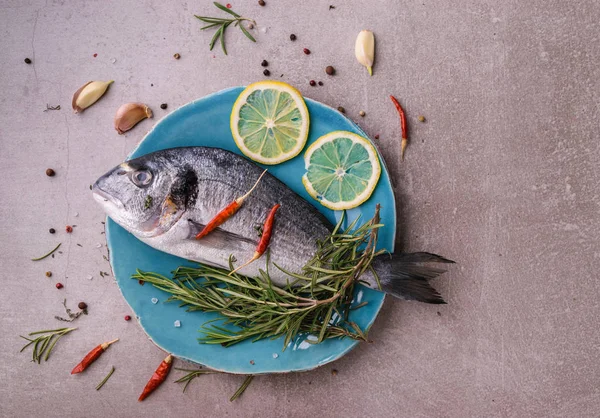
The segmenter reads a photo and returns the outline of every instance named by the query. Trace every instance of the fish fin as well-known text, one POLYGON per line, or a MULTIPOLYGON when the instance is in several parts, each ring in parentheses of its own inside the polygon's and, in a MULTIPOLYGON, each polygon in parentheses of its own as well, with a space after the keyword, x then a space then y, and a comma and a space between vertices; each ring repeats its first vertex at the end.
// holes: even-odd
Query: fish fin
POLYGON ((195 241, 204 245, 219 248, 230 248, 233 250, 240 246, 241 243, 247 243, 256 246, 258 242, 240 235, 218 228, 215 229, 199 240, 196 240, 196 236, 200 231, 204 229, 205 225, 194 221, 190 219, 188 219, 189 230, 187 239, 195 241))
POLYGON ((446 269, 440 266, 431 265, 431 263, 447 264, 454 262, 438 255, 422 252, 424 253, 403 253, 378 256, 374 265, 375 270, 379 276, 382 290, 387 293, 398 298, 406 300, 414 300, 427 303, 436 304, 444 304, 446 303, 440 294, 428 282, 446 271, 446 269))

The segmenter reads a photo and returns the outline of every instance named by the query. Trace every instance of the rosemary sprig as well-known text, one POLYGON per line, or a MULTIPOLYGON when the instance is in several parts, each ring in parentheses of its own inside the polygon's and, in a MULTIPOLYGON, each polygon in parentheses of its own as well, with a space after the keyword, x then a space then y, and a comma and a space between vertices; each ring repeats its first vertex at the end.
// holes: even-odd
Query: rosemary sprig
POLYGON ((111 377, 115 370, 115 368, 113 365, 111 369, 109 372, 100 383, 96 386, 95 390, 100 390, 103 386, 108 380, 111 377))
POLYGON ((347 319, 352 305, 353 287, 363 273, 371 268, 372 259, 385 251, 376 251, 377 231, 379 227, 379 204, 372 220, 355 229, 358 218, 342 232, 343 216, 330 236, 319 242, 316 254, 306 265, 302 274, 296 274, 280 269, 290 276, 290 284, 284 288, 273 287, 268 271, 260 271, 260 276, 252 278, 230 273, 234 269, 231 260, 229 270, 201 265, 195 268, 179 267, 174 273, 173 280, 155 273, 138 271, 132 278, 150 283, 159 289, 172 294, 167 301, 177 301, 189 311, 217 312, 224 318, 209 322, 202 327, 203 336, 199 339, 199 343, 230 345, 249 339, 255 341, 268 338, 284 337, 283 350, 298 336, 315 336, 305 340, 310 343, 321 343, 324 339, 346 337, 367 341, 367 334, 347 319))
POLYGON ((245 36, 253 42, 257 42, 254 38, 243 25, 243 21, 247 21, 253 24, 257 24, 254 20, 243 17, 218 2, 212 3, 219 9, 233 16, 233 18, 228 19, 194 15, 199 20, 208 24, 200 29, 204 30, 212 28, 218 28, 210 42, 209 46, 211 51, 212 51, 216 42, 220 39, 221 48, 226 56, 227 52, 225 45, 225 30, 232 24, 239 27, 245 36))
POLYGON ((44 357, 44 361, 47 361, 56 344, 60 339, 63 336, 78 328, 62 328, 58 329, 38 331, 29 333, 27 337, 19 336, 29 342, 19 351, 22 352, 28 347, 33 344, 33 350, 32 361, 40 364, 42 357, 44 357), (28 338, 36 335, 39 335, 35 338, 28 338), (40 335, 41 334, 48 334, 46 335, 40 335))
MULTIPOLYGON (((191 381, 198 377, 202 375, 211 374, 220 374, 224 373, 215 370, 203 369, 188 369, 174 368, 177 370, 187 372, 187 374, 174 382, 177 383, 185 383, 183 390, 184 393, 191 381)), ((229 400, 232 402, 244 393, 247 388, 251 382, 254 376, 252 375, 248 375, 242 384, 229 400)))

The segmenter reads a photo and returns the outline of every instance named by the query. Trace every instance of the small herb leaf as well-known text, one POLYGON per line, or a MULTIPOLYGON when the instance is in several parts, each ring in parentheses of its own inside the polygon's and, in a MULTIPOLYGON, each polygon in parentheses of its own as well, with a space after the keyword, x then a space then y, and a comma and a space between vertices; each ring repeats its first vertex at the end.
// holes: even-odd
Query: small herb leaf
POLYGON ((218 8, 225 12, 230 14, 239 19, 240 15, 227 8, 227 7, 217 2, 213 2, 214 5, 218 8))

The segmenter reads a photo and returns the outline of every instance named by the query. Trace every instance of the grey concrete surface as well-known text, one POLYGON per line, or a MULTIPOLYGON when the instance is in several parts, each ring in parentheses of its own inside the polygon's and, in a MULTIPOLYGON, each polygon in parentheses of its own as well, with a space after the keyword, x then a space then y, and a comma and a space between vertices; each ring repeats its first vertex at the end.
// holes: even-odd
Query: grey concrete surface
POLYGON ((229 56, 207 50, 210 34, 201 32, 193 14, 217 14, 210 1, 117 1, 1 0, 0 5, 0 273, 0 415, 4 417, 165 417, 169 416, 302 417, 594 417, 600 415, 599 232, 600 3, 596 1, 364 1, 268 0, 265 8, 252 1, 231 1, 234 9, 257 20, 256 45, 234 30, 227 34, 229 56), (101 212, 91 198, 88 187, 97 176, 121 160, 159 119, 179 106, 214 91, 263 79, 261 60, 268 59, 273 77, 294 84, 307 96, 336 107, 340 105, 372 136, 379 134, 378 143, 393 175, 399 213, 398 249, 435 251, 459 262, 437 285, 450 304, 441 307, 388 300, 370 334, 374 342, 360 347, 336 363, 308 373, 258 377, 237 403, 227 400, 241 382, 241 377, 213 375, 195 381, 184 395, 177 384, 168 383, 141 405, 135 399, 163 355, 133 322, 124 322, 123 316, 130 313, 112 278, 98 275, 110 269, 106 261, 101 212), (64 296, 72 306, 84 299, 91 312, 76 323, 81 329, 64 339, 49 362, 38 366, 21 353, 19 334, 55 325, 64 296), (111 125, 117 106, 127 101, 148 102, 157 116, 119 137, 111 125), (84 82, 95 79, 115 79, 107 97, 83 114, 75 116, 70 109, 71 94, 84 82), (372 79, 354 60, 353 42, 362 28, 374 29, 377 39, 377 60, 372 79), (69 376, 70 367, 89 348, 116 335, 123 339, 84 376, 69 376), (404 162, 399 161, 398 119, 387 95, 399 96, 409 113, 411 143, 404 162), (62 255, 35 264, 29 260, 62 240, 62 255), (102 391, 93 390, 112 364, 118 369, 102 391), (324 75, 326 65, 336 66, 336 77, 324 75), (63 233, 65 224, 77 224, 73 235, 63 233), (324 80, 324 87, 309 87, 309 79, 324 80), (47 166, 56 169, 56 178, 45 177, 47 166), (43 112, 47 105, 61 105, 61 110, 43 112), (290 32, 299 36, 295 44, 289 41, 290 32), (58 280, 66 286, 60 291, 53 286, 58 280), (415 120, 422 113, 427 123, 415 120))

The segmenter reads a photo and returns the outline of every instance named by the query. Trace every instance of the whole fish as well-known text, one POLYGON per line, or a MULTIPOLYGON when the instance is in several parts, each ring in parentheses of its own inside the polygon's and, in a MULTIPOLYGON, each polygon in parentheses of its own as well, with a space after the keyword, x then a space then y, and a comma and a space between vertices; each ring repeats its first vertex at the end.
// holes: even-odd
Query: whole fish
MULTIPOLYGON (((262 225, 269 210, 276 204, 282 205, 275 217, 275 223, 269 247, 271 264, 276 264, 285 270, 298 273, 314 255, 317 249, 317 241, 328 236, 333 228, 330 222, 314 207, 269 173, 264 176, 236 214, 201 240, 194 238, 212 218, 230 203, 250 190, 264 170, 243 157, 222 149, 202 147, 185 147, 158 151, 120 164, 98 179, 92 188, 94 196, 109 217, 139 239, 154 248, 180 257, 213 266, 228 268, 231 254, 237 259, 239 265, 252 257, 260 239, 257 230, 262 225)), ((431 253, 398 253, 376 257, 373 266, 379 277, 383 291, 399 298, 430 303, 445 303, 441 295, 427 282, 445 271, 440 264, 453 262, 431 253)), ((239 270, 240 275, 257 276, 260 269, 265 270, 268 257, 264 256, 239 270)), ((291 277, 270 264, 269 271, 272 282, 277 286, 284 287, 291 277)), ((373 288, 377 288, 375 277, 367 272, 360 277, 373 288)))

